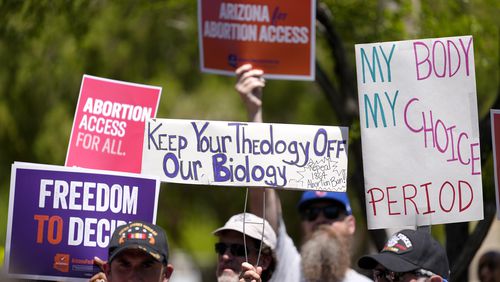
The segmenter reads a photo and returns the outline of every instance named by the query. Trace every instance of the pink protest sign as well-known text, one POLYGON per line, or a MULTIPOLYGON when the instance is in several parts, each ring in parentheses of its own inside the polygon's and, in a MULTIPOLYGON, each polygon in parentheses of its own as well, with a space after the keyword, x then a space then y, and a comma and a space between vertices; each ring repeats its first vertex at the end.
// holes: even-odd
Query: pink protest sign
POLYGON ((500 158, 500 147, 499 149, 500 143, 500 110, 496 109, 491 109, 490 112, 491 127, 492 133, 492 138, 494 162, 495 188, 497 208, 497 218, 500 219, 500 203, 499 199, 500 195, 500 174, 499 170, 500 170, 499 164, 500 158))
POLYGON ((74 166, 98 169, 137 173, 141 173, 143 138, 145 123, 146 119, 155 117, 161 93, 161 88, 152 86, 131 83, 84 75, 82 82, 66 159, 66 166, 74 166))

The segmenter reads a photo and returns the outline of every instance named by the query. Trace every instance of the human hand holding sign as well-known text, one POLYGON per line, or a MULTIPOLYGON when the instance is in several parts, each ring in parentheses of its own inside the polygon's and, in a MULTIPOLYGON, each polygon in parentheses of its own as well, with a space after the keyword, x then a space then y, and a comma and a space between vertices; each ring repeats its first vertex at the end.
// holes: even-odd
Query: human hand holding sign
POLYGON ((247 262, 243 262, 242 265, 242 273, 239 282, 260 282, 262 281, 260 276, 262 273, 262 267, 255 267, 251 264, 247 262))
POLYGON ((248 116, 248 120, 254 122, 262 122, 262 89, 265 85, 264 72, 258 69, 253 69, 252 65, 246 64, 241 66, 235 71, 237 79, 237 84, 236 82, 235 88, 240 95, 247 109, 248 116))
POLYGON ((104 272, 103 273, 103 268, 106 263, 106 262, 97 257, 94 257, 94 264, 98 266, 101 271, 93 276, 89 279, 89 282, 106 282, 107 280, 107 278, 104 272))

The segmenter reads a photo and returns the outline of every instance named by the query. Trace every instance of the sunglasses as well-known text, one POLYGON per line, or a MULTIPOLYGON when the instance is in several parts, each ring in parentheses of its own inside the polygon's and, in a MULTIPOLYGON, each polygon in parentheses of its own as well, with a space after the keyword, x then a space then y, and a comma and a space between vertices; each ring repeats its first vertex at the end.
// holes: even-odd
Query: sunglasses
MULTIPOLYGON (((228 244, 221 242, 219 242, 215 244, 215 252, 219 255, 224 255, 225 253, 228 248, 231 254, 231 255, 239 257, 245 257, 245 246, 242 244, 228 244)), ((247 255, 249 252, 248 248, 247 247, 246 251, 247 255)))
POLYGON ((376 281, 387 281, 392 282, 403 281, 403 276, 407 274, 412 274, 418 278, 423 277, 428 278, 434 275, 432 272, 425 270, 421 269, 413 271, 407 272, 395 272, 387 270, 382 270, 374 269, 373 272, 373 280, 376 281))
POLYGON ((308 207, 302 210, 300 213, 303 220, 312 221, 316 220, 321 212, 322 214, 323 212, 324 217, 328 219, 333 220, 338 219, 341 213, 342 209, 340 207, 333 205, 329 205, 331 206, 319 207, 308 207))

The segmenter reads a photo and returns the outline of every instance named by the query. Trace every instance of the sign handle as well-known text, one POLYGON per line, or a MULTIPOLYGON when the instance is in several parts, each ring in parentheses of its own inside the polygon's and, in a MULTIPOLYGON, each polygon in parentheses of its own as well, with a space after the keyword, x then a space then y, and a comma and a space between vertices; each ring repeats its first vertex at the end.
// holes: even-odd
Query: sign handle
POLYGON ((260 242, 258 254, 256 265, 256 268, 259 264, 261 255, 262 247, 264 236, 265 221, 266 209, 266 196, 265 189, 267 188, 263 188, 262 192, 263 194, 263 211, 262 222, 247 222, 246 219, 248 196, 249 192, 249 188, 247 187, 246 189, 244 205, 243 222, 243 238, 245 253, 245 261, 248 262, 247 246, 246 241, 246 236, 245 227, 247 223, 252 224, 261 224, 262 226, 262 233, 261 231, 262 237, 260 238, 260 242))

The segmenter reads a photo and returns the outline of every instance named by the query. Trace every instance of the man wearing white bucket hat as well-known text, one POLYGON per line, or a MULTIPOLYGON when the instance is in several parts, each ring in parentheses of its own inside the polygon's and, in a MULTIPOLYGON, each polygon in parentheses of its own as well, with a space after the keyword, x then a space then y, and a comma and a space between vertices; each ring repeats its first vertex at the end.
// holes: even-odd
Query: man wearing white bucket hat
POLYGON ((273 281, 271 278, 277 262, 274 250, 275 250, 277 240, 276 235, 270 224, 262 218, 250 213, 242 213, 233 216, 221 227, 215 230, 213 234, 218 237, 218 241, 215 245, 215 250, 218 255, 218 261, 216 273, 218 282, 249 281, 273 281))

